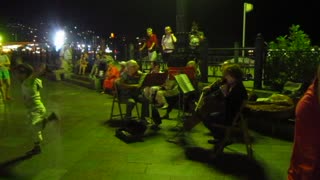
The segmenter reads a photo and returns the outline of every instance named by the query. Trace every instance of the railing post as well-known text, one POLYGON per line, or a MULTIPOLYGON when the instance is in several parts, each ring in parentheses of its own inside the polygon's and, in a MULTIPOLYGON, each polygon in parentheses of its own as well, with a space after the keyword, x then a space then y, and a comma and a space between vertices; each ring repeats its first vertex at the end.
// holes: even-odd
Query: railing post
POLYGON ((234 50, 235 48, 234 53, 234 62, 237 63, 239 62, 239 49, 240 47, 239 42, 235 42, 234 45, 234 50))
POLYGON ((265 52, 264 44, 265 46, 263 35, 259 33, 256 38, 255 45, 255 55, 254 72, 254 88, 257 89, 262 89, 262 81, 263 67, 263 63, 265 54, 264 50, 265 52))
POLYGON ((208 81, 208 44, 207 40, 204 40, 201 44, 199 48, 200 54, 200 59, 199 63, 201 75, 200 81, 204 83, 207 83, 208 81))

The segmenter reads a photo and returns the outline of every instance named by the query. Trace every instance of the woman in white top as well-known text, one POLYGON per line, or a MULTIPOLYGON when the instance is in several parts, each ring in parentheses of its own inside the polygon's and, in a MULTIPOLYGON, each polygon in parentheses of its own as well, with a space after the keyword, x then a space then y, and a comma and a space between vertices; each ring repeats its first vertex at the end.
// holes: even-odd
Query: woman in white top
POLYGON ((162 56, 164 63, 165 64, 167 64, 170 68, 170 55, 174 52, 175 46, 176 41, 177 43, 177 39, 172 31, 171 27, 170 26, 166 26, 164 30, 165 30, 165 34, 162 36, 162 40, 161 43, 163 52, 162 56))

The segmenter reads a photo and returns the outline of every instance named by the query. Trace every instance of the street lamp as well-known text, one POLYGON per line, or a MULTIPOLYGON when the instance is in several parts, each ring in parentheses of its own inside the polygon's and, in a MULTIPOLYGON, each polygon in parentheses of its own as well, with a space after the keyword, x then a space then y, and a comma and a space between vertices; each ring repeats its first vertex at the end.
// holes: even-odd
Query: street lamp
POLYGON ((56 51, 60 50, 63 46, 65 41, 66 35, 65 37, 65 32, 62 30, 58 30, 60 31, 57 31, 54 37, 54 44, 56 48, 56 51))
MULTIPOLYGON (((253 9, 253 5, 249 3, 244 3, 243 8, 243 25, 242 40, 242 48, 246 48, 245 47, 245 41, 246 25, 246 13, 252 11, 253 9)), ((245 54, 244 49, 242 51, 242 56, 243 58, 245 54)))

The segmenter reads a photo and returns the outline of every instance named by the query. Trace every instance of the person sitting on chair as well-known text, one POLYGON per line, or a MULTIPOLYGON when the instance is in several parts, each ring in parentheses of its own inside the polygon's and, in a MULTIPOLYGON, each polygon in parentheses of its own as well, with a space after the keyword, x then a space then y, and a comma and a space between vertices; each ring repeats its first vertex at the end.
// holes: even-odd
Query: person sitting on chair
POLYGON ((113 84, 114 86, 114 81, 120 77, 120 72, 117 66, 115 64, 114 66, 114 61, 108 61, 108 68, 105 74, 105 78, 103 82, 103 91, 101 92, 102 94, 107 93, 111 94, 114 89, 113 84))
POLYGON ((242 82, 243 74, 240 67, 235 64, 227 64, 222 68, 223 76, 223 84, 218 87, 212 86, 207 86, 203 88, 203 92, 210 92, 222 90, 220 91, 223 93, 224 99, 223 99, 225 106, 225 112, 218 112, 210 113, 209 117, 204 118, 202 122, 210 131, 214 138, 213 140, 208 140, 208 142, 212 144, 216 144, 222 141, 225 135, 225 130, 222 128, 215 128, 212 124, 219 124, 227 126, 231 126, 234 118, 239 111, 244 101, 248 99, 247 91, 242 82))
MULTIPOLYGON (((146 86, 145 88, 144 86, 143 92, 144 96, 149 99, 149 100, 151 103, 154 99, 153 98, 155 94, 160 88, 160 86, 146 86)), ((162 71, 160 69, 160 64, 158 62, 154 61, 152 61, 150 65, 150 70, 149 72, 150 74, 155 73, 162 73, 162 71)))
POLYGON ((125 114, 126 119, 132 119, 131 114, 134 107, 137 101, 142 103, 141 114, 141 121, 147 124, 146 117, 149 117, 149 100, 142 94, 142 90, 140 88, 144 80, 145 76, 145 74, 140 71, 139 72, 139 67, 138 63, 134 60, 129 60, 126 64, 126 71, 122 74, 120 78, 117 82, 117 84, 119 88, 119 97, 121 100, 125 100, 127 103, 126 112, 126 116, 125 114))

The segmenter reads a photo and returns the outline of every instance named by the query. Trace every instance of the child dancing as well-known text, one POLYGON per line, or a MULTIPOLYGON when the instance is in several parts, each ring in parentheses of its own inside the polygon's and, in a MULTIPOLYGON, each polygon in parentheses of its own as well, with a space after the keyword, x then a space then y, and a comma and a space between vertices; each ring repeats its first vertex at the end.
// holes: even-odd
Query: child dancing
POLYGON ((46 117, 46 108, 42 102, 40 94, 40 90, 43 86, 42 87, 42 82, 38 77, 44 72, 45 68, 44 64, 41 65, 39 71, 36 72, 31 65, 27 64, 19 64, 13 69, 16 73, 17 77, 21 82, 21 87, 24 103, 27 110, 27 117, 28 121, 31 125, 32 129, 32 136, 34 143, 34 147, 25 154, 29 155, 33 155, 41 153, 41 149, 40 144, 43 140, 42 131, 45 127, 47 122, 54 120, 59 120, 54 112, 49 115, 51 116, 46 117))

